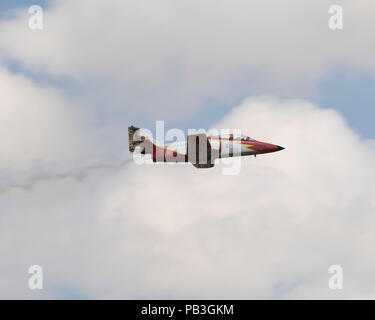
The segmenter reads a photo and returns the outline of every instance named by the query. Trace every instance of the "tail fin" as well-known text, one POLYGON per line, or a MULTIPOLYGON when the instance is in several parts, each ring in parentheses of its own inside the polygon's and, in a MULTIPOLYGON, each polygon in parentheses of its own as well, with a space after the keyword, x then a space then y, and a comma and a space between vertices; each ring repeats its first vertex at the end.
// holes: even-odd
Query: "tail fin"
POLYGON ((137 145, 142 142, 140 141, 134 141, 134 135, 139 128, 138 128, 134 126, 130 126, 129 128, 128 126, 129 142, 129 150, 130 152, 134 152, 136 145, 137 145))

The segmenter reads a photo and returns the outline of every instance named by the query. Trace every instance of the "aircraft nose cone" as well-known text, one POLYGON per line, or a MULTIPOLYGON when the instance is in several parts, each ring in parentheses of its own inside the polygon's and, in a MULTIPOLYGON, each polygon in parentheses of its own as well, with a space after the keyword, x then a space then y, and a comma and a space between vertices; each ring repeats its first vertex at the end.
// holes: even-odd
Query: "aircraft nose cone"
POLYGON ((278 146, 277 147, 277 151, 280 151, 286 149, 284 147, 278 146))

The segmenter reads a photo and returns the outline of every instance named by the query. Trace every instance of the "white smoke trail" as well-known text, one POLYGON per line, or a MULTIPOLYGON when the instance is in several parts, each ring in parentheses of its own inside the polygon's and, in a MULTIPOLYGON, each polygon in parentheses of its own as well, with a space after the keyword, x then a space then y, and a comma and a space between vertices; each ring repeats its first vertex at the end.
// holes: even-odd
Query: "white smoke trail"
POLYGON ((17 182, 13 180, 7 182, 2 185, 0 183, 0 194, 3 194, 13 189, 21 189, 27 191, 32 190, 35 185, 42 182, 47 181, 54 181, 68 179, 73 179, 79 182, 85 181, 83 180, 88 177, 91 172, 99 170, 117 170, 122 168, 133 161, 133 159, 126 159, 117 163, 113 163, 101 161, 97 161, 96 163, 89 164, 83 167, 75 169, 64 170, 64 172, 56 172, 46 171, 35 173, 30 176, 26 178, 24 177, 17 180, 22 180, 17 182))

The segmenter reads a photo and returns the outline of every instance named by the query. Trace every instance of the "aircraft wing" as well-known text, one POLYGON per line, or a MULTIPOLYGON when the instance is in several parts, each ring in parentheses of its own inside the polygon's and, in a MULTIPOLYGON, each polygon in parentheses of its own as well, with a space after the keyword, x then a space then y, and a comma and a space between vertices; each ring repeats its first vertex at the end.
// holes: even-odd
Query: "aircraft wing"
POLYGON ((187 139, 187 151, 188 161, 192 163, 195 167, 200 168, 207 168, 215 166, 212 161, 215 161, 211 157, 211 145, 207 137, 207 135, 202 133, 203 134, 189 135, 187 139))

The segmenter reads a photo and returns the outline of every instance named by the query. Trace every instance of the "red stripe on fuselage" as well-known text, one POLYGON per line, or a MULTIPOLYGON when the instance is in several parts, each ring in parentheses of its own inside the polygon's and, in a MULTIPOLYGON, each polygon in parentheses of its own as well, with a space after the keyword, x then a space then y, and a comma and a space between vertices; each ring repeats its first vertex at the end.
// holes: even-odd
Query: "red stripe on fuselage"
POLYGON ((187 155, 185 154, 180 153, 174 150, 171 150, 164 147, 159 146, 155 144, 153 144, 153 152, 152 156, 153 162, 187 162, 187 155))

